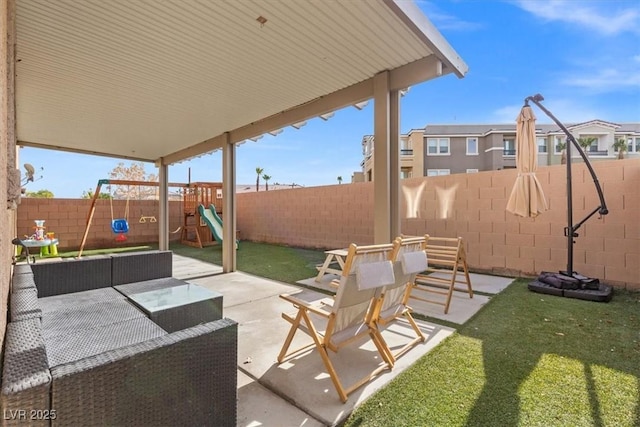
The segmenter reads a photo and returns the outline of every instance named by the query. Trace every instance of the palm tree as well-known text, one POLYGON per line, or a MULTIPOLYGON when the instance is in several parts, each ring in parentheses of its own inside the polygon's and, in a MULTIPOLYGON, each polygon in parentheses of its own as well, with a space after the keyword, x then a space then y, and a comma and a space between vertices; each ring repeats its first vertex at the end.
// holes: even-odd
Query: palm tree
POLYGON ((566 141, 558 141, 556 145, 556 150, 561 152, 561 164, 566 164, 567 162, 566 149, 566 141))
POLYGON ((628 148, 626 141, 623 139, 617 139, 615 143, 612 146, 613 149, 618 152, 618 159, 624 159, 625 152, 629 149, 628 148))
POLYGON ((588 157, 589 149, 589 148, 596 139, 595 137, 585 137, 581 138, 577 139, 578 144, 582 147, 585 152, 585 153, 588 157))
POLYGON ((256 183, 256 190, 258 193, 259 189, 259 184, 260 178, 264 170, 263 168, 257 167, 256 168, 256 172, 257 176, 256 183))
POLYGON ((339 184, 341 184, 343 179, 342 176, 338 176, 337 179, 339 184))
POLYGON ((268 182, 271 178, 272 177, 266 174, 265 174, 261 177, 264 179, 266 187, 266 191, 268 191, 268 182))

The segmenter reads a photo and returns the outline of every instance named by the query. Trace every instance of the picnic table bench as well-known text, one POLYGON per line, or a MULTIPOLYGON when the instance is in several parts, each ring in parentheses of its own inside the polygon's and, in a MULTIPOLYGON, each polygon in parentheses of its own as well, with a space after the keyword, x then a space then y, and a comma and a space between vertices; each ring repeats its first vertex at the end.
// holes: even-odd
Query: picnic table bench
POLYGON ((348 254, 348 249, 336 249, 332 250, 325 251, 326 258, 323 264, 316 266, 318 273, 315 279, 316 282, 321 282, 324 275, 328 274, 332 274, 341 275, 344 267, 345 260, 348 254))

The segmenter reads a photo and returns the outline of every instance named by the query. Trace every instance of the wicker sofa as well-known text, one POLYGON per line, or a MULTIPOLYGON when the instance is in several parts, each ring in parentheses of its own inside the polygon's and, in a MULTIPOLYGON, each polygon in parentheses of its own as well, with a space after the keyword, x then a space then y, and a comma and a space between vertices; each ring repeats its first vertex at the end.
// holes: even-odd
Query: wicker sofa
POLYGON ((113 287, 137 283, 145 290, 178 285, 180 280, 171 277, 171 251, 150 251, 77 260, 18 265, 14 267, 2 373, 2 392, 0 398, 3 425, 194 425, 236 426, 237 396, 237 323, 220 315, 218 319, 169 333, 158 326, 113 287))

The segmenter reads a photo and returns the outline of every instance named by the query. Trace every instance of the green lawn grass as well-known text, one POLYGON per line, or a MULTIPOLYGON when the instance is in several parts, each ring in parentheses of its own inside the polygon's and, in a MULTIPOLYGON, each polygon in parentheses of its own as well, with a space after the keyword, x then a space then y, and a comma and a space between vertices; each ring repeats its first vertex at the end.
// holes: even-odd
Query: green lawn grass
MULTIPOLYGON (((640 293, 616 290, 612 302, 600 303, 537 294, 526 290, 527 280, 520 279, 489 301, 481 311, 451 336, 365 402, 345 421, 344 426, 633 426, 640 426, 640 293)), ((237 261, 238 270, 287 283, 314 276, 317 272, 314 266, 324 260, 324 251, 301 249, 241 241, 237 261)), ((221 265, 222 255, 220 245, 200 249, 173 243, 170 248, 177 254, 221 265)), ((149 250, 155 246, 144 246, 122 250, 149 250)), ((103 251, 85 251, 86 254, 109 252, 103 251)))
POLYGON ((525 280, 520 279, 493 299, 473 318, 450 337, 368 400, 349 417, 344 426, 640 426, 640 293, 617 291, 611 303, 598 303, 538 294, 528 291, 525 280))
MULTIPOLYGON (((310 278, 317 274, 316 265, 324 261, 325 255, 322 250, 305 249, 251 242, 247 241, 242 241, 237 252, 237 269, 243 272, 287 283, 294 284, 299 280, 310 278)), ((185 245, 175 242, 170 242, 170 250, 177 254, 222 266, 222 245, 216 245, 200 248, 185 245)), ((83 251, 83 256, 87 256, 117 252, 137 251, 157 249, 157 243, 148 245, 90 250, 83 251)), ((75 257, 79 254, 76 250, 58 254, 62 257, 75 257)))
MULTIPOLYGON (((324 251, 295 248, 285 246, 271 245, 246 241, 241 241, 237 253, 237 270, 258 276, 293 284, 297 281, 317 275, 315 265, 324 262, 324 251)), ((202 249, 171 242, 170 249, 177 254, 194 258, 222 266, 222 249, 220 245, 209 246, 202 249)))

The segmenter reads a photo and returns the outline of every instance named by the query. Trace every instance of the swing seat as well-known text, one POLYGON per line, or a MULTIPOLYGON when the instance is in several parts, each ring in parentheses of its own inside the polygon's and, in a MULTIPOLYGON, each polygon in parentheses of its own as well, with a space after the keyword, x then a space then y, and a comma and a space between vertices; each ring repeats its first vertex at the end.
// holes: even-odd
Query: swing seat
POLYGON ((129 231, 129 227, 128 223, 126 219, 113 219, 112 222, 111 227, 114 233, 119 234, 127 233, 129 231))

